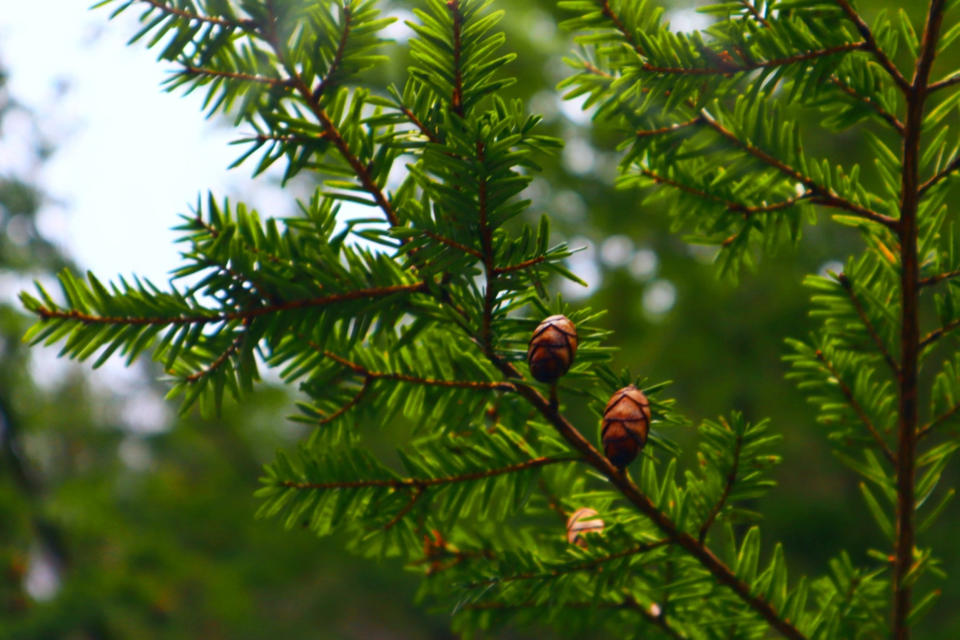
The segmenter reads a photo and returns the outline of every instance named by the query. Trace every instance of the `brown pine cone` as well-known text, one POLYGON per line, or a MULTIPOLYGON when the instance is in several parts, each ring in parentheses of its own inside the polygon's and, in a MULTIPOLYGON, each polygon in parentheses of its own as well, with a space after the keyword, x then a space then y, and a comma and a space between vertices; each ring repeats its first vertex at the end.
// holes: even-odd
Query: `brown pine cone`
POLYGON ((553 383, 568 371, 574 359, 578 344, 578 338, 575 326, 565 315, 554 315, 543 320, 534 332, 529 344, 527 358, 532 375, 536 380, 546 383, 553 383))
POLYGON ((621 470, 632 462, 640 451, 646 444, 651 416, 649 402, 643 393, 632 384, 619 390, 613 394, 604 411, 601 436, 605 456, 617 467, 621 470))

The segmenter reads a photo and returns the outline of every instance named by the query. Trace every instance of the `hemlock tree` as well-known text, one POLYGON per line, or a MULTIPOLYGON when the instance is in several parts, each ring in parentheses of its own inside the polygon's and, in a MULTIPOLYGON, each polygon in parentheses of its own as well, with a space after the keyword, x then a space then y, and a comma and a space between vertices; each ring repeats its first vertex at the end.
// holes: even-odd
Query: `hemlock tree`
POLYGON ((945 350, 960 322, 954 279, 960 269, 945 196, 960 157, 947 125, 960 99, 960 73, 933 72, 936 56, 960 34, 943 0, 932 0, 922 26, 902 12, 881 14, 870 27, 848 1, 730 2, 705 9, 717 20, 702 33, 673 33, 653 4, 623 0, 561 1, 580 43, 564 88, 622 131, 621 184, 661 203, 696 241, 719 246, 719 270, 734 275, 762 251, 793 242, 820 214, 859 231, 866 247, 838 272, 809 278, 820 329, 804 341, 790 341, 793 375, 815 404, 839 459, 862 478, 862 495, 889 547, 835 558, 818 578, 790 578, 782 545, 763 555, 753 500, 769 490, 777 454, 775 429, 735 413, 699 425, 697 462, 681 472, 672 432, 687 425, 650 371, 615 373, 604 363, 617 339, 596 327, 596 314, 564 305, 547 293, 555 276, 577 279, 564 266, 569 250, 549 243, 549 218, 531 228, 521 196, 539 159, 561 143, 537 132, 538 119, 497 95, 510 84, 495 12, 480 0, 427 0, 415 16, 409 75, 399 87, 361 86, 358 75, 391 50, 376 34, 385 24, 373 2, 130 0, 116 5, 143 9, 143 37, 179 66, 170 86, 207 91, 210 114, 226 112, 250 130, 244 155, 260 171, 281 160, 288 179, 309 170, 325 180, 299 216, 275 221, 210 195, 182 223, 185 265, 174 275, 186 283, 164 290, 140 280, 111 284, 62 273, 63 304, 42 290, 22 300, 40 319, 27 336, 32 342, 64 342, 63 354, 100 363, 118 353, 132 360, 149 348, 170 373, 184 406, 217 410, 225 393, 242 398, 267 365, 305 394, 297 419, 316 427, 295 454, 280 454, 264 473, 260 513, 322 534, 347 530, 358 553, 399 557, 424 573, 423 598, 453 607, 455 628, 472 636, 508 623, 551 624, 564 631, 680 638, 906 638, 935 602, 939 559, 922 541, 955 492, 936 486, 959 443, 944 428, 960 409, 960 362, 945 350), (597 450, 600 414, 612 392, 634 382, 651 399, 653 418, 649 446, 624 473, 597 450), (565 313, 577 326, 579 345, 573 367, 556 387, 533 381, 525 359, 532 331, 550 313, 565 313), (811 153, 796 121, 813 111, 820 126, 854 136, 867 151, 865 167, 836 165, 811 153), (406 444, 394 455, 384 452, 377 425, 408 424, 406 444), (344 202, 369 206, 374 217, 337 221, 344 202), (575 424, 566 416, 592 406, 594 421, 575 424))

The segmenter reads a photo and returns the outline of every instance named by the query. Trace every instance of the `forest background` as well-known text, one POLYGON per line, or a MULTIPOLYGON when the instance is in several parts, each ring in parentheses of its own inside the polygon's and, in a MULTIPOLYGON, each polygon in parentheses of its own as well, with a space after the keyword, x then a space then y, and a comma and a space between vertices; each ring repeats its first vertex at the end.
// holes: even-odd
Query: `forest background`
MULTIPOLYGON (((277 448, 299 439, 299 428, 284 418, 292 409, 285 390, 265 386, 241 408, 229 403, 220 419, 178 418, 155 407, 164 390, 159 371, 145 364, 116 388, 108 378, 87 379, 88 371, 67 367, 51 373, 48 353, 27 352, 18 340, 28 325, 13 297, 29 278, 43 278, 70 261, 62 246, 43 237, 43 217, 59 194, 39 191, 31 173, 0 164, 0 356, 0 638, 261 638, 268 634, 286 638, 447 638, 449 612, 425 609, 413 603, 418 577, 397 564, 380 564, 343 554, 340 539, 317 540, 310 532, 286 532, 275 522, 254 520, 256 479, 277 448), (143 414, 156 415, 150 428, 143 428, 143 414)), ((689 245, 669 229, 667 212, 640 204, 637 192, 614 190, 616 134, 589 123, 589 116, 562 102, 555 85, 570 72, 561 59, 571 48, 571 35, 556 27, 562 16, 551 1, 510 2, 506 21, 507 48, 519 54, 508 71, 521 80, 507 91, 544 116, 547 132, 565 139, 565 151, 544 161, 544 171, 529 188, 533 214, 550 213, 556 238, 587 248, 570 260, 569 268, 591 284, 589 290, 563 285, 566 298, 608 311, 601 323, 613 332, 619 348, 613 363, 674 382, 670 390, 694 422, 738 409, 753 421, 768 417, 784 438, 784 462, 775 473, 780 487, 760 504, 767 539, 784 541, 793 573, 814 572, 842 548, 861 555, 885 544, 871 526, 854 477, 833 460, 823 428, 814 422, 814 410, 785 378, 783 337, 807 335, 814 327, 801 277, 828 269, 860 245, 856 235, 824 227, 809 228, 798 248, 765 259, 738 284, 718 280, 711 251, 689 245)), ((33 164, 39 166, 56 151, 59 141, 16 105, 16 97, 0 87, 0 150, 24 152, 23 139, 31 140, 33 164)), ((817 155, 848 162, 857 152, 841 134, 814 141, 817 155)), ((928 534, 930 546, 951 549, 949 534, 960 522, 960 511, 951 504, 940 527, 928 534)), ((938 638, 960 638, 960 618, 951 606, 936 608, 938 638)), ((149 146, 133 143, 125 157, 91 157, 109 177, 112 167, 152 154, 149 146)), ((688 2, 674 2, 669 15, 678 29, 705 24, 688 2)), ((280 211, 262 210, 267 216, 288 213, 300 185, 285 203, 268 180, 260 180, 280 211)), ((858 4, 867 19, 894 3, 863 0, 858 4)), ((18 74, 30 62, 6 58, 0 41, 0 65, 18 74)), ((960 582, 945 581, 943 602, 960 599, 960 582)), ((388 2, 384 8, 405 18, 414 2, 388 2)), ((926 3, 897 2, 918 21, 926 3)), ((946 553, 944 571, 956 576, 960 555, 946 553)), ((158 242, 145 233, 125 240, 135 247, 158 242)), ((169 227, 190 203, 166 212, 169 227)), ((109 212, 118 218, 138 215, 134 209, 109 212)), ((123 29, 100 12, 105 29, 123 29)), ((199 177, 192 187, 198 194, 210 185, 199 177)), ((956 485, 958 472, 951 468, 946 483, 956 485)), ((0 30, 17 29, 0 17, 0 30)), ((142 270, 133 262, 125 273, 142 270)))

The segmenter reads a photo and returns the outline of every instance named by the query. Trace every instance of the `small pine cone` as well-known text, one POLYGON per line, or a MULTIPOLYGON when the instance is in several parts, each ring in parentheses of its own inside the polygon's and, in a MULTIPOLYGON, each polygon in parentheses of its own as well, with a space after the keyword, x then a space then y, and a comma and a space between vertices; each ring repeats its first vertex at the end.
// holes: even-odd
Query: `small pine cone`
POLYGON ((588 545, 584 535, 590 533, 602 533, 605 526, 603 520, 595 517, 598 515, 597 511, 591 508, 583 507, 576 510, 569 518, 566 525, 567 533, 567 541, 580 547, 586 549, 588 545))
POLYGON ((617 467, 621 470, 631 463, 646 443, 651 419, 650 405, 644 394, 632 384, 614 393, 604 410, 601 437, 605 456, 617 467))
POLYGON ((554 315, 543 320, 534 332, 529 344, 527 358, 532 375, 536 380, 546 383, 553 383, 568 371, 574 359, 578 344, 578 338, 575 326, 565 315, 554 315))

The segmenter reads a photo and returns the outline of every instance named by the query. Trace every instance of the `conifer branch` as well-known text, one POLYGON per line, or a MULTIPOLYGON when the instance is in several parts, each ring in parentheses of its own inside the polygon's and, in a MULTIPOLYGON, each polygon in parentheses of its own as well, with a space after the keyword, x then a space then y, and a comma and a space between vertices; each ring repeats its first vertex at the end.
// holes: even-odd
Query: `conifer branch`
POLYGON ((365 377, 359 389, 350 400, 332 413, 317 420, 316 424, 320 426, 328 424, 334 421, 344 415, 360 403, 369 390, 371 379, 365 377))
POLYGON ((864 41, 866 50, 870 52, 887 72, 901 90, 906 93, 910 90, 910 85, 902 73, 879 46, 870 28, 863 19, 852 6, 848 0, 835 0, 848 18, 854 24, 864 41))
MULTIPOLYGON (((880 117, 888 123, 902 136, 905 125, 894 115, 882 107, 879 102, 870 97, 861 94, 847 84, 836 74, 830 75, 830 81, 842 91, 851 97, 875 111, 880 117)), ((754 4, 745 0, 739 0, 754 16, 766 29, 771 27, 770 22, 761 15, 757 10, 754 4)))
POLYGON ((246 332, 240 332, 231 342, 229 346, 224 350, 206 367, 196 372, 185 377, 184 380, 189 383, 194 383, 212 374, 224 364, 232 355, 236 353, 246 336, 246 332))
POLYGON ((697 76, 720 75, 729 75, 754 71, 759 69, 780 67, 847 52, 862 50, 866 49, 866 42, 860 42, 846 43, 823 49, 803 52, 782 58, 767 60, 750 61, 743 64, 728 63, 719 58, 725 64, 714 67, 667 67, 654 65, 645 62, 640 66, 644 70, 651 73, 669 75, 692 75, 697 76))
POLYGON ((960 325, 960 318, 953 320, 942 326, 926 334, 923 338, 919 340, 918 346, 921 350, 937 341, 955 329, 960 325))
POLYGON ((519 263, 514 264, 501 267, 494 267, 494 273, 499 274, 509 273, 515 271, 526 269, 546 261, 546 256, 541 255, 523 261, 519 263))
MULTIPOLYGON (((246 138, 238 141, 239 143, 250 142, 261 144, 269 142, 274 142, 286 144, 301 145, 312 144, 327 138, 327 134, 324 131, 309 137, 301 135, 287 134, 278 134, 258 133, 249 138, 246 138)), ((250 247, 254 252, 258 251, 256 248, 250 247)))
MULTIPOLYGON (((259 248, 248 243, 244 242, 243 247, 255 255, 276 264, 289 265, 291 260, 282 258, 272 253, 266 252, 259 248)), ((191 220, 201 227, 215 240, 221 236, 221 231, 204 220, 199 209, 191 220)))
MULTIPOLYGON (((676 629, 660 616, 655 615, 629 594, 625 594, 623 602, 601 601, 564 602, 559 607, 580 610, 605 609, 616 609, 634 611, 638 613, 648 622, 658 627, 675 640, 687 640, 687 636, 676 629)), ((510 603, 497 601, 472 603, 466 605, 462 608, 469 610, 495 610, 499 611, 547 608, 553 608, 558 606, 550 602, 538 602, 530 600, 525 602, 517 603, 510 603)))
MULTIPOLYGON (((724 506, 736 481, 742 449, 743 441, 742 435, 738 434, 736 438, 733 454, 733 462, 726 478, 723 490, 704 521, 699 530, 698 538, 699 544, 704 544, 710 528, 718 515, 724 506)), ((729 429, 729 426, 725 420, 721 419, 722 424, 729 429)))
POLYGON ((837 75, 832 75, 830 79, 833 84, 846 94, 872 109, 885 121, 889 124, 902 136, 905 129, 903 123, 894 115, 881 106, 878 101, 868 96, 864 96, 845 83, 837 75))
POLYGON ((630 593, 624 595, 624 606, 630 609, 638 612, 649 622, 657 626, 668 635, 675 640, 687 640, 688 637, 672 626, 668 621, 665 614, 665 606, 660 607, 660 614, 654 614, 651 608, 645 607, 635 599, 630 593))
POLYGON ((442 142, 438 134, 429 129, 410 109, 405 106, 401 106, 400 110, 407 119, 431 142, 435 144, 439 144, 442 142))
MULTIPOLYGON (((482 251, 482 259, 486 277, 486 281, 480 338, 485 354, 489 357, 494 355, 492 336, 492 318, 496 300, 496 268, 493 241, 493 234, 488 221, 487 182, 485 174, 478 182, 478 220, 482 251)), ((484 166, 484 143, 478 140, 476 144, 477 159, 480 164, 484 166)))
POLYGON ((636 130, 635 135, 639 138, 656 136, 674 132, 681 129, 701 124, 704 121, 700 115, 690 120, 682 123, 677 123, 655 129, 645 130, 636 130))
POLYGON ((462 67, 461 63, 462 49, 462 25, 463 17, 459 7, 459 0, 447 0, 446 5, 450 12, 452 17, 453 27, 453 89, 451 97, 451 109, 460 116, 464 117, 462 75, 462 67))
POLYGON ((323 97, 328 86, 334 75, 342 62, 348 39, 351 29, 352 11, 351 7, 346 1, 340 5, 342 10, 343 20, 338 46, 325 74, 312 94, 312 99, 317 102, 323 97))
POLYGON ((273 86, 277 86, 292 87, 292 82, 288 79, 252 74, 241 72, 233 72, 210 69, 186 64, 182 66, 182 73, 186 75, 235 80, 273 86))
POLYGON ((886 362, 895 375, 899 375, 899 366, 891 355, 868 316, 859 298, 853 288, 852 283, 849 278, 845 273, 840 273, 838 277, 839 282, 849 298, 857 313, 872 339, 886 362))
POLYGON ((655 183, 664 184, 706 200, 723 204, 729 211, 741 214, 746 218, 752 215, 779 211, 803 202, 809 202, 816 205, 821 201, 808 193, 771 204, 749 205, 727 200, 721 197, 703 190, 660 175, 648 169, 641 169, 642 175, 651 178, 655 183))
POLYGON ((751 60, 743 64, 738 64, 717 58, 723 64, 719 66, 691 67, 665 67, 652 64, 646 60, 649 56, 610 5, 609 0, 596 0, 602 14, 610 20, 627 42, 640 57, 640 68, 649 73, 669 75, 729 75, 748 72, 763 68, 771 68, 785 66, 836 54, 859 50, 869 50, 869 44, 867 40, 833 46, 818 50, 806 51, 781 58, 769 60, 751 60))
POLYGON ((846 384, 833 364, 829 361, 821 350, 817 348, 815 355, 825 368, 836 381, 839 388, 849 404, 880 448, 885 457, 892 463, 896 465, 896 457, 873 423, 862 406, 857 400, 851 388, 846 384))
POLYGON ((919 193, 921 197, 931 188, 941 181, 960 169, 960 154, 949 163, 949 164, 936 174, 930 178, 919 187, 919 193))
POLYGON ((901 314, 901 357, 898 396, 897 496, 895 554, 893 585, 892 627, 894 640, 910 640, 911 587, 907 580, 913 565, 913 552, 915 544, 914 518, 916 509, 915 478, 918 411, 918 390, 919 356, 923 346, 919 338, 919 304, 918 208, 921 196, 919 176, 920 148, 930 73, 936 53, 946 0, 931 0, 928 11, 912 81, 906 92, 907 113, 901 159, 902 175, 900 198, 900 217, 898 228, 901 256, 900 282, 902 295, 901 314))
POLYGON ((459 250, 480 260, 483 260, 483 254, 479 251, 475 249, 443 235, 428 229, 417 229, 417 233, 428 237, 438 242, 459 250))
POLYGON ((706 123, 724 138, 739 147, 765 164, 804 185, 811 194, 816 197, 817 203, 829 207, 845 210, 863 219, 878 223, 890 229, 896 228, 897 220, 844 199, 831 190, 820 185, 810 177, 793 168, 761 149, 742 139, 705 112, 701 112, 706 123))
POLYGON ((425 293, 429 291, 425 282, 353 290, 342 293, 312 298, 288 301, 247 309, 218 313, 205 309, 212 313, 200 313, 191 315, 163 316, 105 316, 92 314, 73 309, 52 309, 42 305, 32 311, 44 320, 57 319, 75 320, 83 324, 122 325, 168 325, 207 324, 250 319, 279 312, 332 305, 344 302, 385 297, 403 293, 425 293))
POLYGON ((172 15, 192 21, 205 23, 227 28, 249 30, 256 27, 254 20, 233 20, 221 17, 203 15, 174 7, 172 7, 159 0, 139 0, 167 14, 172 15))
POLYGON ((953 86, 960 83, 960 72, 955 72, 941 80, 930 84, 928 88, 928 93, 931 93, 935 91, 953 86))
MULTIPOLYGON (((373 178, 369 169, 352 151, 336 125, 330 118, 326 111, 320 103, 320 96, 315 96, 313 91, 309 88, 296 68, 289 63, 284 52, 284 48, 279 39, 272 22, 263 28, 263 36, 286 71, 294 88, 300 95, 342 157, 349 165, 366 191, 373 197, 374 201, 383 212, 390 225, 394 227, 401 227, 399 219, 392 205, 373 178)), ((272 19, 274 14, 272 1, 268 0, 267 5, 272 19)))
POLYGON ((750 13, 753 17, 765 27, 768 28, 771 26, 769 21, 760 13, 755 5, 748 0, 738 0, 750 13))
MULTIPOLYGON (((517 389, 544 418, 553 425, 564 439, 576 450, 582 454, 582 460, 606 477, 617 490, 657 527, 665 536, 688 553, 713 575, 717 582, 729 588, 751 609, 758 614, 774 629, 784 637, 793 640, 805 640, 806 636, 790 621, 785 619, 762 597, 753 593, 749 584, 740 578, 707 547, 687 532, 683 531, 642 492, 626 473, 621 472, 587 440, 580 433, 559 411, 557 407, 534 388, 524 384, 518 384, 517 389)), ((508 377, 523 379, 520 373, 513 365, 498 358, 490 358, 508 377)))
POLYGON ((549 579, 572 573, 594 570, 602 565, 615 560, 647 552, 670 544, 672 540, 668 538, 639 544, 627 549, 581 562, 557 566, 542 572, 525 572, 496 577, 466 585, 469 589, 495 584, 517 581, 549 579))
POLYGON ((422 496, 426 493, 426 489, 422 487, 417 487, 412 493, 406 505, 394 515, 394 517, 383 526, 383 530, 387 531, 400 522, 415 506, 422 496))
POLYGON ((938 284, 940 282, 960 276, 960 269, 949 271, 924 278, 919 281, 919 287, 921 288, 938 284))
POLYGON ((516 391, 516 385, 510 382, 502 381, 487 381, 453 380, 425 378, 396 372, 386 372, 370 370, 355 362, 349 360, 327 350, 322 349, 314 343, 310 342, 311 347, 321 352, 326 357, 336 362, 342 366, 370 380, 391 380, 427 386, 434 386, 452 388, 505 391, 516 391))
POLYGON ((397 489, 421 490, 432 487, 479 480, 560 463, 579 462, 581 457, 538 457, 498 468, 488 469, 451 476, 428 478, 396 478, 355 480, 314 483, 310 482, 284 481, 278 482, 280 486, 302 490, 356 489, 378 487, 397 489))
POLYGON ((466 560, 477 558, 484 558, 491 559, 496 556, 488 549, 474 550, 461 550, 448 543, 437 529, 433 529, 430 535, 424 535, 424 557, 410 564, 414 566, 425 564, 429 565, 425 572, 428 576, 453 567, 466 560), (439 556, 452 556, 448 562, 444 564, 439 556))
POLYGON ((401 226, 399 219, 392 205, 375 181, 367 167, 353 153, 337 127, 332 121, 324 109, 312 97, 309 93, 309 89, 300 81, 296 86, 304 98, 308 100, 308 106, 318 119, 326 134, 355 173, 363 186, 373 197, 376 204, 380 207, 391 226, 396 227, 401 226))
POLYGON ((960 409, 960 401, 948 409, 935 417, 929 422, 917 430, 917 438, 920 439, 925 437, 936 427, 953 417, 960 409))

